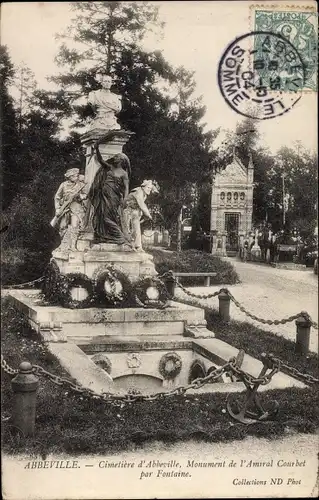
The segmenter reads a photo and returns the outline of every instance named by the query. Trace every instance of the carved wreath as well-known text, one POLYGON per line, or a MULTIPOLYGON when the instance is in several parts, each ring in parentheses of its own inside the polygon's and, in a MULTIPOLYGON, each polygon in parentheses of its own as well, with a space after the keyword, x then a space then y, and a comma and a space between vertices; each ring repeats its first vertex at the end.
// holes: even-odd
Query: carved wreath
POLYGON ((71 273, 64 275, 64 282, 62 286, 61 295, 61 306, 74 309, 75 308, 84 308, 92 306, 95 303, 96 299, 94 292, 93 284, 90 278, 88 278, 85 274, 81 273, 71 273), (87 297, 82 300, 77 300, 73 298, 71 292, 73 288, 84 288, 87 292, 87 297))
POLYGON ((141 305, 144 307, 155 307, 162 308, 166 306, 169 296, 166 286, 163 281, 156 277, 145 277, 140 279, 134 284, 132 292, 135 298, 137 305, 141 305))
POLYGON ((109 358, 105 355, 101 353, 100 353, 93 355, 92 360, 93 362, 100 367, 109 374, 111 373, 112 368, 112 364, 109 358))
POLYGON ((132 295, 132 286, 130 281, 126 274, 110 265, 105 267, 98 273, 96 273, 94 280, 94 286, 98 304, 105 306, 127 305, 131 299, 132 295))
POLYGON ((159 371, 163 378, 167 380, 169 379, 171 380, 175 378, 181 371, 182 365, 182 359, 177 353, 173 352, 174 353, 168 353, 162 356, 159 363, 159 371))
POLYGON ((85 274, 79 273, 71 273, 66 275, 61 273, 56 261, 52 258, 45 272, 45 278, 42 287, 42 292, 46 301, 53 305, 59 305, 66 308, 83 308, 91 306, 94 302, 95 299, 93 289, 93 285, 90 279, 85 274), (87 293, 87 297, 83 300, 77 300, 72 297, 71 290, 76 287, 80 287, 86 289, 87 293))

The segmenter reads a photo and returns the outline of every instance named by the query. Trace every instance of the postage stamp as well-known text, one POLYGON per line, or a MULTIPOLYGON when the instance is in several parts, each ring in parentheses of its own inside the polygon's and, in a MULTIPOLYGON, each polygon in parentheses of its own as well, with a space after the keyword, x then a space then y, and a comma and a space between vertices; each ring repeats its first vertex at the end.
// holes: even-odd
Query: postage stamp
MULTIPOLYGON (((303 62, 305 70, 305 80, 302 91, 317 91, 318 87, 317 79, 318 59, 318 16, 314 6, 290 5, 292 6, 274 5, 267 6, 259 5, 251 6, 251 29, 254 31, 266 31, 281 35, 293 45, 298 52, 303 62)), ((256 39, 256 46, 260 42, 256 39)), ((261 74, 265 78, 265 71, 261 74)))
POLYGON ((288 112, 299 100, 302 96, 302 91, 304 87, 306 74, 302 58, 292 43, 281 35, 265 31, 255 31, 241 36, 232 41, 225 50, 220 60, 218 70, 218 82, 221 93, 229 106, 239 114, 261 120, 271 119, 288 112))

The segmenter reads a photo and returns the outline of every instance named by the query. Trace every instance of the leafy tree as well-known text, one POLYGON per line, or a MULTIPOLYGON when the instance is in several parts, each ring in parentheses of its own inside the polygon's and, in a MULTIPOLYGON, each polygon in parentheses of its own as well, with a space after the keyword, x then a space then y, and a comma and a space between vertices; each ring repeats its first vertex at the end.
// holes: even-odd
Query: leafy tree
POLYGON ((13 81, 14 75, 14 68, 12 63, 6 46, 0 46, 0 87, 1 109, 2 124, 1 145, 1 169, 2 173, 1 186, 3 205, 3 210, 7 207, 16 192, 20 177, 18 159, 20 148, 20 144, 18 132, 18 126, 16 112, 14 108, 14 101, 9 92, 9 88, 13 81))
POLYGON ((32 108, 32 96, 37 86, 34 73, 30 70, 24 62, 21 65, 15 68, 15 74, 14 78, 13 85, 16 91, 15 107, 17 111, 19 132, 20 134, 23 124, 23 118, 26 114, 30 112, 32 108))

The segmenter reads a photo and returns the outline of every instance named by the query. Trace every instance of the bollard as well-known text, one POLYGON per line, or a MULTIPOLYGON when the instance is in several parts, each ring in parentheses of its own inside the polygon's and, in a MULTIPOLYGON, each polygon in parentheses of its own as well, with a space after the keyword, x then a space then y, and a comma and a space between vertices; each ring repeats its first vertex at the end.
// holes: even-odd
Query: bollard
POLYGON ((296 328, 296 335, 295 352, 304 355, 308 353, 309 349, 310 335, 311 321, 309 317, 304 316, 300 316, 295 320, 296 328))
POLYGON ((172 299, 173 297, 174 299, 175 291, 175 287, 176 287, 174 275, 170 275, 166 277, 165 282, 168 293, 172 299))
POLYGON ((219 314, 223 322, 229 322, 230 320, 230 298, 228 294, 225 290, 226 289, 221 289, 221 290, 218 296, 219 302, 219 314))
POLYGON ((36 410, 36 394, 39 384, 39 380, 32 372, 32 365, 28 362, 22 362, 19 367, 19 372, 11 381, 12 389, 14 393, 14 398, 12 418, 13 424, 20 429, 26 437, 34 435, 36 410))

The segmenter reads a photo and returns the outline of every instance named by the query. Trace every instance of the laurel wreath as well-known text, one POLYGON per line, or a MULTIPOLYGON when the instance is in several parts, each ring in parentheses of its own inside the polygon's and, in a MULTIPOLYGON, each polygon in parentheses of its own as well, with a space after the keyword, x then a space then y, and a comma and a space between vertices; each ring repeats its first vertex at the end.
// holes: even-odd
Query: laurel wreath
POLYGON ((132 286, 130 281, 126 274, 122 272, 110 265, 109 265, 94 278, 94 286, 97 302, 98 304, 106 306, 115 306, 122 305, 120 306, 128 305, 132 296, 132 286), (121 289, 118 293, 116 286, 119 282, 121 286, 121 289), (109 292, 105 287, 105 283, 109 283, 109 292))
POLYGON ((58 293, 59 285, 59 281, 60 271, 58 266, 55 260, 52 258, 46 269, 44 275, 44 279, 41 284, 41 291, 46 301, 53 303, 56 301, 56 297, 58 293))
POLYGON ((167 380, 171 380, 175 378, 181 371, 182 365, 182 359, 177 353, 173 352, 174 353, 168 353, 162 356, 159 363, 159 371, 163 378, 167 380))
POLYGON ((135 296, 135 300, 138 306, 141 304, 145 307, 156 307, 163 308, 167 306, 167 302, 169 299, 169 295, 166 286, 163 281, 156 277, 150 276, 152 277, 147 277, 141 278, 134 284, 133 289, 133 295, 135 296), (150 298, 147 292, 148 292, 149 288, 155 288, 158 293, 158 297, 155 299, 150 298))
POLYGON ((91 358, 94 363, 100 367, 109 374, 111 373, 112 367, 112 363, 110 359, 102 354, 96 354, 91 358))
POLYGON ((77 308, 77 309, 90 307, 95 303, 96 299, 95 295, 92 281, 85 274, 81 273, 70 273, 64 276, 65 279, 62 279, 61 304, 63 307, 72 308, 72 309, 77 308), (82 300, 77 300, 72 298, 71 291, 74 287, 84 288, 88 292, 88 296, 82 300))

